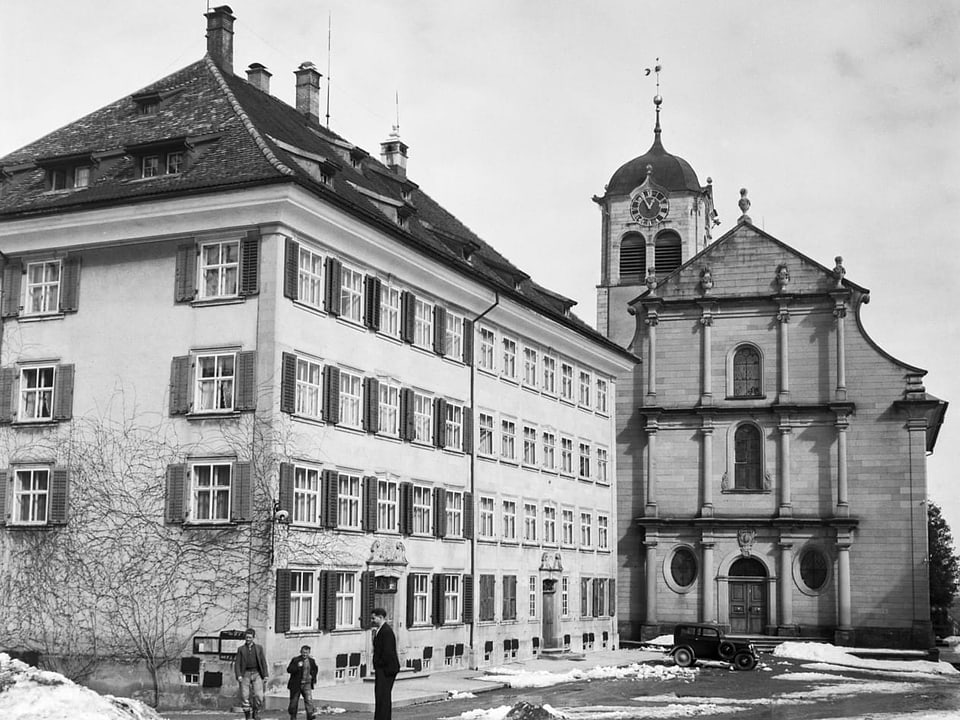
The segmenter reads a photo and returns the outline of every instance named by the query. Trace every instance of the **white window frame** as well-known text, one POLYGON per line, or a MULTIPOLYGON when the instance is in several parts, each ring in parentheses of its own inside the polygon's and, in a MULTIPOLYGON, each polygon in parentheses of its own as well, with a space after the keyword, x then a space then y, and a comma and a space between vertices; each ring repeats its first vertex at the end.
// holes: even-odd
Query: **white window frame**
POLYGON ((320 363, 298 356, 296 360, 296 387, 295 414, 316 419, 322 418, 322 367, 320 363))
POLYGON ((461 360, 463 356, 463 317, 448 310, 445 316, 445 321, 444 348, 446 357, 455 360, 461 360))
POLYGON ((433 335, 434 307, 433 303, 420 298, 416 296, 414 311, 414 345, 423 349, 432 350, 434 337, 433 335))
POLYGON ((524 502, 523 508, 524 514, 524 528, 523 541, 526 543, 538 543, 538 533, 539 511, 537 503, 533 502, 524 502))
POLYGON ((597 513, 597 549, 605 551, 609 549, 609 516, 603 513, 597 513))
POLYGON ((585 408, 592 408, 591 400, 593 381, 592 374, 588 371, 581 369, 578 374, 579 385, 578 402, 579 406, 585 408))
POLYGON ((501 514, 502 520, 501 524, 502 532, 502 539, 506 542, 517 542, 517 501, 512 499, 503 499, 501 506, 502 510, 501 514))
POLYGON ((321 497, 322 493, 321 472, 319 468, 307 465, 295 464, 293 470, 293 511, 291 521, 295 524, 300 524, 316 526, 320 524, 321 512, 321 497))
POLYGON ((18 375, 19 381, 17 416, 17 422, 23 423, 36 422, 48 422, 54 419, 55 393, 57 378, 57 368, 55 364, 45 364, 43 365, 30 365, 20 367, 18 375))
POLYGON ((459 538, 463 537, 463 492, 458 490, 450 490, 448 489, 445 494, 445 500, 446 530, 445 537, 450 537, 459 538))
POLYGON ((400 386, 392 382, 381 379, 378 384, 378 433, 391 437, 399 437, 400 408, 400 386))
POLYGON ((172 151, 167 153, 164 159, 165 165, 165 174, 180 174, 183 170, 185 163, 185 154, 181 151, 172 151))
POLYGON ((199 246, 197 269, 198 275, 197 283, 199 300, 239 297, 240 253, 240 239, 227 239, 213 240, 201 242, 199 246), (208 256, 207 249, 217 248, 216 257, 208 256), (212 280, 216 289, 208 287, 208 280, 212 280))
POLYGON ((408 581, 413 583, 413 626, 422 625, 430 624, 430 607, 429 584, 430 579, 428 573, 412 573, 409 577, 408 581))
POLYGON ((560 541, 562 546, 571 547, 575 547, 575 509, 568 507, 561 508, 561 534, 560 541))
POLYGON ((143 156, 141 160, 141 177, 144 178, 158 177, 160 174, 160 160, 161 156, 157 154, 143 156))
POLYGON ((496 499, 491 496, 480 496, 478 504, 479 511, 478 526, 478 537, 488 539, 492 539, 496 538, 495 519, 496 499))
POLYGON ((561 578, 561 604, 560 611, 561 617, 569 617, 569 595, 570 579, 568 575, 563 575, 561 578))
POLYGON ((314 571, 290 569, 290 631, 299 630, 303 631, 315 629, 316 621, 315 601, 316 595, 316 576, 314 571))
POLYGON ((363 320, 363 295, 364 277, 362 273, 344 264, 341 264, 340 273, 340 312, 339 317, 352 323, 361 324, 363 320))
POLYGON ((560 470, 560 474, 572 477, 574 475, 573 464, 573 438, 564 436, 560 437, 560 453, 561 457, 560 470))
POLYGON ((478 368, 492 372, 496 372, 496 332, 490 328, 478 326, 478 368))
POLYGON ((607 448, 597 446, 596 451, 597 455, 596 462, 596 481, 600 484, 609 484, 609 452, 607 448))
MULTIPOLYGON (((26 526, 47 524, 50 513, 50 493, 53 473, 49 466, 18 466, 13 469, 13 495, 11 509, 11 525, 26 526)), ((0 512, 4 512, 5 508, 0 508, 0 512)))
POLYGON ((516 339, 506 336, 501 336, 501 374, 505 379, 516 380, 517 374, 517 343, 516 339))
POLYGON ((523 434, 522 441, 522 453, 523 451, 522 461, 523 465, 534 468, 537 467, 537 457, 538 435, 536 426, 524 424, 522 427, 523 434))
POLYGON ((392 533, 399 533, 399 480, 392 478, 382 478, 377 478, 377 532, 392 533))
POLYGON ((357 613, 356 609, 358 597, 356 572, 348 571, 336 571, 335 576, 337 586, 335 596, 335 629, 348 629, 357 626, 357 613))
POLYGON ((62 264, 60 260, 47 260, 28 263, 25 269, 25 293, 23 305, 25 315, 42 315, 58 313, 60 309, 60 303, 62 276, 62 264), (47 274, 55 270, 55 278, 47 274))
POLYGON ((556 371, 557 361, 555 357, 545 354, 542 358, 543 375, 542 390, 546 393, 552 395, 556 395, 556 371))
POLYGON ((360 474, 347 471, 338 471, 337 480, 338 485, 337 504, 337 528, 344 530, 362 530, 362 514, 361 510, 363 501, 362 488, 362 481, 360 474))
POLYGON ((556 530, 557 522, 557 507, 548 503, 543 505, 543 524, 544 528, 542 542, 548 545, 557 545, 557 540, 556 530))
POLYGON ((338 426, 356 429, 361 429, 363 414, 363 376, 341 368, 339 375, 339 413, 338 426))
POLYGON ((556 472, 556 433, 551 430, 547 431, 543 431, 541 435, 542 441, 541 464, 543 469, 550 472, 556 472))
POLYGON ((501 434, 500 453, 501 459, 508 462, 516 463, 516 421, 510 418, 501 418, 500 429, 501 434))
POLYGON ((445 419, 444 448, 448 450, 462 451, 463 447, 463 426, 464 406, 447 401, 445 408, 445 419))
POLYGON ((298 301, 315 308, 322 309, 324 298, 323 288, 324 268, 324 257, 305 245, 299 245, 298 258, 298 301))
POLYGON ((593 549, 593 513, 581 510, 580 515, 580 547, 584 549, 593 549))
POLYGON ((401 289, 385 284, 381 284, 380 309, 380 325, 379 332, 389 337, 396 339, 400 338, 401 326, 401 313, 402 293, 401 289))
POLYGON ((430 445, 433 441, 433 415, 434 409, 433 398, 426 394, 414 391, 413 395, 414 399, 414 428, 415 432, 413 442, 430 445))
POLYGON ((580 441, 578 444, 578 468, 577 477, 582 480, 592 480, 591 469, 591 446, 589 442, 580 441))
POLYGON ((479 455, 487 457, 495 457, 495 433, 494 424, 496 419, 494 413, 481 411, 478 414, 478 436, 477 451, 479 455))
POLYGON ((528 575, 528 614, 530 619, 536 619, 538 616, 537 605, 538 607, 538 577, 535 575, 528 575))
POLYGON ((235 396, 237 383, 236 368, 236 352, 199 352, 194 355, 195 371, 193 413, 215 413, 232 412, 235 406, 235 396), (212 369, 214 374, 205 376, 203 367, 208 359, 213 361, 212 369), (210 387, 209 400, 204 401, 204 391, 205 387, 210 387), (229 357, 229 368, 220 362, 229 357))
POLYGON ((459 574, 446 573, 444 576, 444 624, 457 624, 462 622, 460 605, 461 595, 461 578, 459 574))
POLYGON ((597 413, 604 415, 608 415, 608 393, 609 385, 606 379, 598 377, 596 379, 595 404, 595 409, 597 413))
POLYGON ((191 493, 190 498, 189 520, 194 523, 215 524, 229 523, 231 519, 233 484, 233 461, 193 461, 189 463, 191 493), (201 485, 200 469, 209 470, 208 478, 201 485), (221 482, 226 476, 226 483, 221 482))
POLYGON ((420 484, 413 484, 412 493, 413 535, 420 536, 430 536, 433 531, 432 487, 420 484))
POLYGON ((561 376, 560 399, 571 403, 574 402, 574 392, 573 388, 574 376, 574 368, 572 364, 565 362, 561 362, 561 376))
POLYGON ((524 346, 523 351, 523 384, 528 387, 535 388, 538 386, 539 363, 539 354, 537 349, 529 346, 524 346))

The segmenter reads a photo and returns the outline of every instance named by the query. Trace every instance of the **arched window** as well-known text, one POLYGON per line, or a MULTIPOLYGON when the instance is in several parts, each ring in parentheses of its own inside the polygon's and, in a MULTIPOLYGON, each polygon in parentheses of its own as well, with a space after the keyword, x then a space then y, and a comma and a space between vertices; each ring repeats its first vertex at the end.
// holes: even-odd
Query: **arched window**
POLYGON ((675 552, 671 561, 670 569, 672 578, 678 587, 685 588, 693 584, 697 576, 697 560, 690 548, 682 547, 675 552))
POLYGON ((641 234, 632 233, 625 236, 621 243, 619 269, 621 282, 641 282, 646 274, 646 240, 641 234))
POLYGON ((756 348, 746 345, 737 349, 733 358, 733 397, 757 397, 761 396, 761 368, 760 355, 756 348))
POLYGON ((762 562, 754 558, 740 558, 731 565, 729 572, 729 577, 766 577, 767 573, 766 569, 762 562))
POLYGON ((734 436, 734 490, 763 490, 761 467, 761 434, 759 429, 751 424, 744 424, 736 429, 734 436))
POLYGON ((681 243, 680 236, 674 231, 665 231, 657 236, 655 243, 655 261, 654 265, 658 279, 664 277, 675 270, 681 265, 682 259, 681 243))

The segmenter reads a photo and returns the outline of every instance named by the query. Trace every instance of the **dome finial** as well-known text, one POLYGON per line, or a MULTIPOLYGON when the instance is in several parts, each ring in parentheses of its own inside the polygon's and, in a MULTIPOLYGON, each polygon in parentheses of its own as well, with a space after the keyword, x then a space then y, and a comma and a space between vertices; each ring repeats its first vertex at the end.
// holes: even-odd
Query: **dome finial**
POLYGON ((655 136, 659 136, 661 132, 660 119, 660 110, 663 100, 660 94, 660 74, 662 67, 658 58, 656 58, 656 62, 653 68, 645 68, 645 75, 649 76, 653 71, 656 75, 656 93, 653 99, 656 111, 655 136))

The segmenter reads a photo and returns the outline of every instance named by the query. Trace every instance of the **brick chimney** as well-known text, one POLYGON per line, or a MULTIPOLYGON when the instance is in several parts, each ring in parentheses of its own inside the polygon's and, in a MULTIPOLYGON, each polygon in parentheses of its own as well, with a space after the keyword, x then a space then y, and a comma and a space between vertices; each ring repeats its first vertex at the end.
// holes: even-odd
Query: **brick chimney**
POLYGON ((265 66, 256 62, 250 65, 246 71, 248 83, 260 90, 269 94, 270 78, 272 75, 265 66))
POLYGON ((407 156, 408 146, 401 140, 398 126, 393 126, 392 131, 386 140, 381 143, 381 161, 396 174, 402 177, 406 177, 407 156))
POLYGON ((320 80, 322 76, 311 61, 304 61, 294 73, 296 77, 296 109, 311 121, 319 124, 320 94, 320 80))
POLYGON ((224 5, 215 8, 204 14, 208 21, 206 34, 207 42, 207 53, 218 67, 225 72, 233 74, 233 27, 235 18, 230 7, 224 5))

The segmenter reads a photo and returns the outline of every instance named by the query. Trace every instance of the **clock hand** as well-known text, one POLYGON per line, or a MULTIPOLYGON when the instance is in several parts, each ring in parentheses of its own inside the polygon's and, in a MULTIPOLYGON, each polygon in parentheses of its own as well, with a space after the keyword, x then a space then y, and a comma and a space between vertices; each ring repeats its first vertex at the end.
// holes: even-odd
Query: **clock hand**
POLYGON ((642 198, 648 210, 652 208, 655 198, 652 196, 647 196, 642 198))

